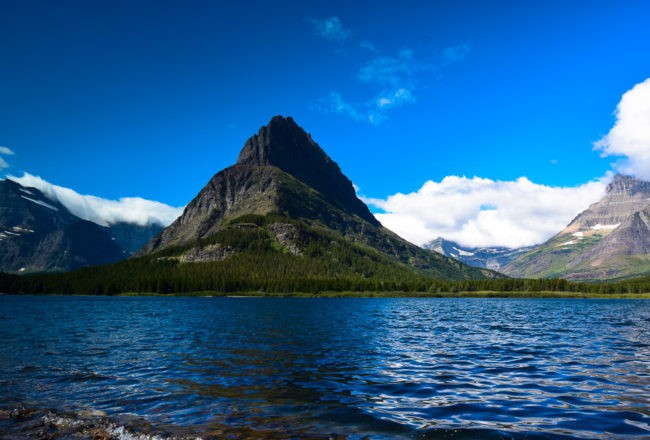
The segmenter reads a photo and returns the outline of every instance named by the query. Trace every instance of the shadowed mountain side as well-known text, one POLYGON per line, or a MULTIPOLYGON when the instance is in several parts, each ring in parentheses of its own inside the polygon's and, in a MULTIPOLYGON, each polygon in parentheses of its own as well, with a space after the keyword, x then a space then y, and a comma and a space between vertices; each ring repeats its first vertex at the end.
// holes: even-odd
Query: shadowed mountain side
POLYGON ((104 228, 94 223, 80 219, 72 214, 61 204, 48 198, 36 188, 27 188, 11 180, 2 180, 0 184, 0 270, 8 272, 27 272, 66 271, 86 266, 111 263, 125 258, 129 255, 115 243, 104 228))

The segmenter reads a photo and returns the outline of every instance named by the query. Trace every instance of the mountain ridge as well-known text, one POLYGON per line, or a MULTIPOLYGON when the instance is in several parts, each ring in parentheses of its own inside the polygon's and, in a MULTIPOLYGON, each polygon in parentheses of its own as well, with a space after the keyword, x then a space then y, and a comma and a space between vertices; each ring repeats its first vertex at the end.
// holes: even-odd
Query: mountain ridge
POLYGON ((14 181, 7 179, 0 181, 0 270, 7 272, 27 272, 65 271, 87 266, 114 262, 129 256, 112 239, 105 229, 94 223, 76 217, 60 202, 49 199, 38 189, 25 187, 14 181))
POLYGON ((633 177, 618 174, 607 186, 605 193, 601 199, 576 216, 565 228, 546 242, 541 244, 504 267, 503 272, 512 277, 562 277, 573 280, 594 280, 616 278, 626 278, 650 274, 650 236, 647 219, 650 212, 650 183, 633 177))
POLYGON ((475 267, 485 268, 498 271, 512 261, 533 248, 532 246, 517 248, 510 248, 502 246, 488 247, 465 247, 453 241, 439 237, 423 245, 424 248, 437 252, 441 254, 455 259, 465 264, 475 267))

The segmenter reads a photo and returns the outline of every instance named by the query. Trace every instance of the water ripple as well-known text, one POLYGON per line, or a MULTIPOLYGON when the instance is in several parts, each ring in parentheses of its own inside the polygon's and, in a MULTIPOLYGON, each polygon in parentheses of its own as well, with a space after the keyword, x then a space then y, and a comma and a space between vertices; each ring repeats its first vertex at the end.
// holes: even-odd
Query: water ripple
POLYGON ((650 305, 644 301, 611 300, 387 299, 126 298, 1 296, 0 301, 0 400, 6 402, 0 413, 0 429, 20 438, 27 428, 6 415, 21 405, 81 419, 89 427, 84 411, 100 411, 104 416, 98 426, 118 426, 122 417, 134 417, 152 433, 164 426, 169 437, 190 435, 239 438, 397 438, 650 438, 650 305))

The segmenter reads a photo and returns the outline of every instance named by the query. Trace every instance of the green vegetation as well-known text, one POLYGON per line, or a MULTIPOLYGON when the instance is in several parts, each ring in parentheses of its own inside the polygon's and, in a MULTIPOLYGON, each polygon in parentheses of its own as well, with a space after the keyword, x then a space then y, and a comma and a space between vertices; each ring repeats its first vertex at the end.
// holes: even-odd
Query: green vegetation
POLYGON ((602 239, 602 235, 598 234, 578 240, 569 235, 563 235, 552 239, 543 245, 536 247, 531 251, 523 256, 519 257, 512 265, 508 274, 521 277, 533 277, 556 278, 561 277, 570 272, 575 272, 575 268, 570 268, 569 265, 577 256, 591 248, 602 239), (573 245, 562 245, 569 241, 573 241, 573 245))
POLYGON ((169 294, 224 295, 243 293, 251 295, 390 296, 533 296, 636 295, 650 291, 650 278, 599 284, 574 283, 559 279, 486 279, 444 280, 417 266, 398 261, 361 242, 355 242, 319 225, 276 215, 247 215, 231 221, 222 229, 209 237, 189 245, 170 248, 145 256, 109 265, 86 268, 67 273, 18 275, 0 273, 0 292, 11 293, 76 294, 116 295, 121 294, 169 294))
POLYGON ((575 283, 560 279, 508 279, 445 281, 405 273, 391 272, 381 273, 381 266, 377 266, 378 275, 372 278, 346 273, 325 276, 324 272, 334 269, 336 265, 320 269, 317 264, 294 264, 300 261, 299 257, 288 256, 272 260, 235 256, 230 260, 230 264, 206 263, 181 264, 172 260, 150 261, 135 259, 109 266, 88 268, 69 273, 21 276, 0 273, 0 291, 7 293, 82 294, 114 295, 119 294, 190 294, 198 296, 240 294, 264 296, 285 295, 310 296, 316 294, 320 296, 399 296, 516 297, 650 297, 650 277, 636 279, 614 283, 575 283), (241 263, 248 268, 256 266, 260 269, 247 274, 241 263), (270 267, 275 263, 279 263, 274 269, 270 267))

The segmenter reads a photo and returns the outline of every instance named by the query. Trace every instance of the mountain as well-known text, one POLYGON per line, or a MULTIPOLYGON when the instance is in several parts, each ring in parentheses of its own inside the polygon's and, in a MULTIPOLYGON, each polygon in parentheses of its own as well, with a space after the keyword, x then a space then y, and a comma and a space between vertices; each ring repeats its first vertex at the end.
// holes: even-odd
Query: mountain
MULTIPOLYGON (((309 267, 301 276, 306 278, 348 276, 363 279, 377 277, 381 271, 395 277, 430 276, 447 279, 466 279, 499 276, 488 270, 472 268, 447 257, 421 249, 381 226, 363 202, 357 198, 352 183, 341 171, 339 167, 308 134, 289 117, 276 116, 245 143, 236 164, 217 173, 187 206, 180 217, 145 246, 137 255, 177 261, 181 263, 241 261, 256 261, 259 266, 272 261, 284 267, 309 267)), ((258 276, 261 267, 246 267, 250 277, 258 276)), ((279 276, 272 271, 265 276, 279 276)))
POLYGON ((115 240, 116 244, 126 251, 131 255, 138 251, 154 237, 164 229, 164 226, 157 223, 142 225, 122 221, 110 224, 105 228, 110 237, 115 240))
POLYGON ((440 237, 422 246, 426 249, 432 250, 441 254, 455 259, 470 266, 490 269, 498 271, 509 263, 515 259, 531 250, 533 247, 512 248, 504 247, 464 247, 455 242, 440 237))
POLYGON ((650 183, 628 176, 616 175, 607 188, 603 198, 578 215, 566 228, 546 242, 534 248, 503 268, 503 272, 511 276, 532 278, 543 277, 560 277, 576 280, 588 280, 622 278, 650 274, 650 230, 649 226, 650 206, 650 183))
POLYGON ((26 188, 12 180, 0 180, 0 271, 9 272, 27 272, 66 271, 85 266, 111 263, 125 258, 129 255, 112 239, 105 229, 94 223, 80 219, 72 214, 61 203, 51 200, 36 188, 26 188))

